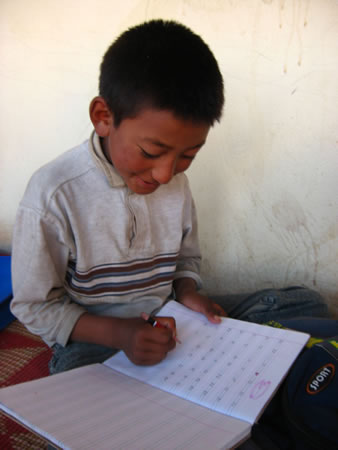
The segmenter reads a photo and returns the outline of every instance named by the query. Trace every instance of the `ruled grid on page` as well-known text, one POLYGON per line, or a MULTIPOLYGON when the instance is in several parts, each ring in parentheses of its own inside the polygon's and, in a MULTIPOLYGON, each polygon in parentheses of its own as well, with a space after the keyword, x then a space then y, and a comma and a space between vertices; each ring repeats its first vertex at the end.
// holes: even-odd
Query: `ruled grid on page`
POLYGON ((131 378, 118 373, 99 363, 31 382, 4 389, 0 394, 0 400, 5 411, 53 443, 65 449, 97 450, 120 449, 187 449, 226 448, 230 447, 249 434, 250 430, 249 424, 209 410, 176 397, 131 378))
POLYGON ((167 355, 166 359, 156 366, 136 366, 121 352, 108 359, 104 364, 130 376, 198 404, 228 415, 244 420, 253 424, 309 338, 307 334, 255 324, 228 318, 224 318, 221 324, 212 324, 202 315, 188 309, 176 302, 171 301, 161 310, 160 316, 175 316, 178 335, 182 343, 167 355))

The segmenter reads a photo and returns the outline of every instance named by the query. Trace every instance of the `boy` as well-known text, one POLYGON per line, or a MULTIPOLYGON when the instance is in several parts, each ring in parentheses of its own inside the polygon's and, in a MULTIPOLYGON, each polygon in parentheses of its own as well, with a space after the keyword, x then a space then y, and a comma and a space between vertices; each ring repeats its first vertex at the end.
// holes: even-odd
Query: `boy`
POLYGON ((154 20, 127 30, 108 49, 102 61, 98 96, 90 103, 90 117, 95 129, 90 139, 39 170, 31 179, 19 208, 13 238, 12 268, 14 297, 11 305, 13 313, 34 333, 39 334, 54 350, 49 370, 53 373, 104 360, 118 350, 123 350, 132 362, 146 365, 159 363, 175 345, 175 324, 172 318, 160 318, 163 328, 153 328, 145 319, 160 309, 167 300, 174 298, 188 307, 206 315, 210 321, 217 323, 225 312, 220 306, 198 292, 200 286, 199 267, 200 260, 194 204, 184 172, 206 141, 209 129, 221 116, 224 101, 223 82, 216 60, 203 40, 183 25, 170 21, 154 20))

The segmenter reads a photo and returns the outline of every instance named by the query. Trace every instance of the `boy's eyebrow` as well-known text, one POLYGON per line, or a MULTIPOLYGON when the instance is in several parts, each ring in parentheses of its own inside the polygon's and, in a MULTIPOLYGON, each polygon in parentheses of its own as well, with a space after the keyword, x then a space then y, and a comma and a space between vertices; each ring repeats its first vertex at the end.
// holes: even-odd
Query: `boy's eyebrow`
MULTIPOLYGON (((173 148, 173 147, 162 142, 156 139, 150 138, 144 138, 144 141, 164 149, 168 150, 172 150, 173 148)), ((192 150, 196 148, 198 148, 204 145, 206 141, 207 140, 203 140, 202 142, 192 146, 185 149, 183 150, 185 151, 192 150)))

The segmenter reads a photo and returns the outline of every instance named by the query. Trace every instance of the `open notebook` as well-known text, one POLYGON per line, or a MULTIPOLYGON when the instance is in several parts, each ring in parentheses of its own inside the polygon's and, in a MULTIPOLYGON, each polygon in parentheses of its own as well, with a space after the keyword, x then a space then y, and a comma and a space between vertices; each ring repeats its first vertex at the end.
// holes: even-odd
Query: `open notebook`
POLYGON ((0 389, 0 409, 57 446, 67 449, 195 449, 206 449, 231 448, 249 436, 251 427, 260 415, 309 337, 304 333, 274 328, 227 318, 219 325, 210 324, 203 316, 190 310, 175 302, 169 302, 161 311, 161 316, 175 316, 180 343, 159 365, 148 367, 134 366, 121 351, 103 364, 90 365, 64 373, 6 388, 0 389))

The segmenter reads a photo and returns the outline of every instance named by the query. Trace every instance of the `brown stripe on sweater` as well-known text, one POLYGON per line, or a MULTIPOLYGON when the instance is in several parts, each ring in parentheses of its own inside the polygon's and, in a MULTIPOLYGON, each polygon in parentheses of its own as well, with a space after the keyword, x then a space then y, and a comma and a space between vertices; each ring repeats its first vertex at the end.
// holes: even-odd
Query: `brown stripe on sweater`
POLYGON ((72 276, 78 280, 85 281, 83 282, 90 281, 94 276, 110 275, 114 276, 120 273, 126 272, 128 273, 142 269, 148 269, 157 266, 162 263, 173 263, 177 261, 177 255, 173 256, 167 257, 160 257, 150 261, 144 262, 128 265, 113 267, 115 266, 111 266, 97 269, 93 269, 86 273, 80 273, 76 271, 72 276))

